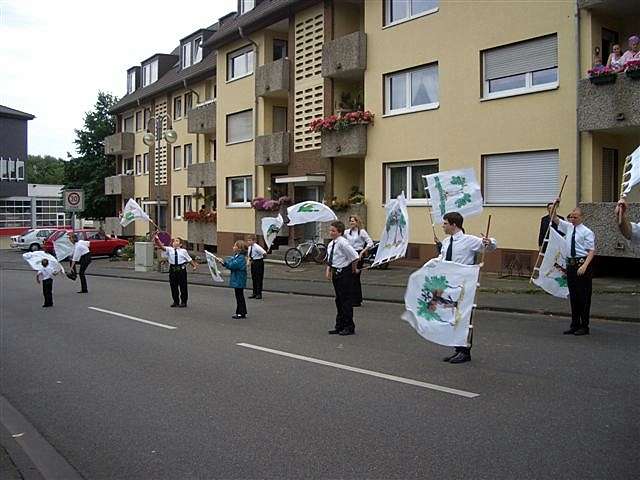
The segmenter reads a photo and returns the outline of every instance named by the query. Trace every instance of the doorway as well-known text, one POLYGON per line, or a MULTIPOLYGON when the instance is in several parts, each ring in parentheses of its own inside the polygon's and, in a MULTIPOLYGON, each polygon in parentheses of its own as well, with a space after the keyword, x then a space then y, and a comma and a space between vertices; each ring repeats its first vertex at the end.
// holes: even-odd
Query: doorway
POLYGON ((617 202, 620 188, 620 182, 618 164, 618 149, 603 148, 602 155, 602 202, 617 202))
POLYGON ((602 61, 603 65, 606 65, 609 56, 612 50, 613 45, 619 44, 619 33, 615 31, 606 28, 602 28, 601 36, 602 40, 602 53, 601 51, 602 61))

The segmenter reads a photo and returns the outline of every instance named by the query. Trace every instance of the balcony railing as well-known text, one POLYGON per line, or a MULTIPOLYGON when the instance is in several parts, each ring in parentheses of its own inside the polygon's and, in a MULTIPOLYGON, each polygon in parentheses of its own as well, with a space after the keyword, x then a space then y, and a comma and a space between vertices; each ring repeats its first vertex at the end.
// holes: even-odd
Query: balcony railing
POLYGON ((194 244, 217 245, 217 223, 189 221, 187 223, 187 241, 194 244))
POLYGON ((336 131, 323 131, 321 135, 321 157, 364 157, 367 152, 367 124, 358 124, 351 126, 344 130, 336 131))
POLYGON ((258 97, 281 97, 286 96, 289 91, 290 65, 291 63, 289 59, 283 58, 258 67, 255 78, 255 95, 258 97))
POLYGON ((216 162, 206 162, 204 163, 198 163, 189 165, 188 169, 187 184, 188 188, 215 187, 216 185, 216 162))
POLYGON ((288 165, 289 161, 290 133, 286 132, 279 132, 271 134, 260 136, 256 138, 255 149, 255 161, 257 166, 284 165, 288 165))
POLYGON ((617 75, 615 83, 600 85, 593 85, 589 79, 581 79, 578 84, 578 131, 592 131, 630 127, 640 127, 640 80, 632 79, 622 73, 617 75))
POLYGON ((119 217, 106 217, 104 224, 104 230, 107 235, 115 234, 119 237, 131 237, 135 236, 135 223, 133 222, 125 227, 121 226, 119 217))
POLYGON ((322 54, 322 77, 345 79, 356 79, 362 75, 366 69, 367 59, 367 49, 366 34, 362 32, 354 32, 324 44, 322 54))
POLYGON ((134 177, 130 175, 117 175, 104 178, 105 186, 105 195, 121 195, 125 198, 130 198, 134 197, 134 177))
POLYGON ((132 155, 134 151, 135 141, 135 137, 134 133, 128 132, 120 132, 109 136, 104 139, 104 150, 106 155, 132 155))
POLYGON ((214 134, 216 131, 216 102, 212 100, 195 107, 188 112, 188 133, 205 134, 214 134))

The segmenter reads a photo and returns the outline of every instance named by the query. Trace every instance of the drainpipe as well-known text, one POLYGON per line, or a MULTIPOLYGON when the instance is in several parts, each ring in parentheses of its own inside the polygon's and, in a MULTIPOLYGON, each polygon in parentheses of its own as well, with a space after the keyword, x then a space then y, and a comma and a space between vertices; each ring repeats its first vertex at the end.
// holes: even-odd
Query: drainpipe
MULTIPOLYGON (((258 168, 255 161, 255 146, 257 141, 258 131, 258 106, 259 102, 254 90, 254 160, 253 189, 252 195, 254 199, 257 196, 258 168)), ((257 74, 259 50, 259 45, 250 38, 244 36, 243 31, 241 26, 238 26, 238 35, 244 40, 249 42, 255 47, 254 60, 254 67, 253 74, 255 83, 255 75, 257 74)))
POLYGON ((581 77, 581 61, 580 42, 581 38, 580 21, 580 10, 576 1, 575 4, 575 22, 576 54, 577 55, 576 68, 577 77, 576 84, 576 167, 576 206, 581 202, 581 191, 582 175, 581 173, 582 163, 581 134, 578 125, 578 113, 579 91, 578 87, 581 77))
MULTIPOLYGON (((195 95, 198 104, 200 103, 199 94, 195 91, 187 86, 187 82, 186 79, 183 79, 183 88, 194 95, 195 95)), ((199 163, 199 142, 200 134, 196 134, 196 154, 195 163, 199 163)))

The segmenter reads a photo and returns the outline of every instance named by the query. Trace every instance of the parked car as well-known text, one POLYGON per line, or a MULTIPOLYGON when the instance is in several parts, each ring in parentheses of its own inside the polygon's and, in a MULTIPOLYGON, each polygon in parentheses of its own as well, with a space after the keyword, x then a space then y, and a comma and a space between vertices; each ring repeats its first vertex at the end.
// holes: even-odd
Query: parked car
POLYGON ((35 251, 41 249, 44 242, 55 230, 55 228, 43 228, 41 229, 29 229, 24 234, 12 237, 11 247, 23 250, 35 251))
POLYGON ((42 248, 48 253, 55 254, 54 247, 54 242, 62 236, 73 232, 78 235, 79 240, 86 240, 90 242, 90 253, 94 256, 119 256, 124 248, 128 245, 128 241, 123 239, 113 238, 95 229, 82 229, 74 231, 70 229, 58 229, 51 234, 45 241, 42 248))

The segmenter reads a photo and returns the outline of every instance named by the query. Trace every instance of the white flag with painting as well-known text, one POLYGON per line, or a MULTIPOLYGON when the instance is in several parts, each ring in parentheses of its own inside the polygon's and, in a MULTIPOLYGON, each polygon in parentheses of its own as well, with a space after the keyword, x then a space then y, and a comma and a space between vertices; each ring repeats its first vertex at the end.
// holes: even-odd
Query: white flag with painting
POLYGON ((66 232, 53 242, 54 249, 55 255, 58 261, 62 261, 72 256, 74 249, 74 245, 69 238, 68 234, 66 232))
POLYGON ((634 186, 640 183, 640 146, 630 155, 626 159, 622 180, 622 194, 625 196, 629 194, 634 186))
POLYGON ((150 219, 146 212, 142 208, 134 199, 130 198, 125 206, 122 217, 120 221, 121 226, 125 227, 135 220, 141 220, 150 221, 150 219))
POLYGON ((466 217, 483 213, 483 200, 480 186, 476 179, 474 169, 464 169, 462 170, 451 170, 423 176, 426 182, 432 206, 432 218, 435 223, 442 224, 444 214, 451 212, 457 212, 466 217))
POLYGON ((565 239, 554 229, 550 227, 547 246, 539 269, 537 278, 533 278, 533 282, 548 293, 559 298, 568 298, 569 294, 567 282, 566 267, 566 259, 567 255, 565 239))
POLYGON ((64 272, 64 269, 57 259, 53 256, 43 251, 35 251, 33 252, 29 252, 22 254, 23 258, 30 266, 33 270, 38 271, 42 270, 42 260, 45 259, 49 261, 49 266, 53 267, 55 272, 64 272))
POLYGON ((287 215, 289 219, 289 226, 314 222, 329 222, 337 220, 336 214, 327 206, 321 203, 313 201, 307 201, 305 202, 298 203, 287 208, 287 215))
POLYGON ((389 201, 385 207, 386 218, 383 230, 380 236, 380 241, 374 262, 371 267, 401 258, 405 256, 409 241, 409 221, 406 198, 403 191, 397 198, 389 201))
POLYGON ((205 250, 206 258, 209 270, 214 281, 220 283, 224 282, 223 278, 218 267, 215 257, 211 252, 205 250))
POLYGON ((448 346, 468 346, 468 338, 480 268, 480 265, 466 265, 438 259, 432 259, 419 270, 413 273, 409 279, 405 296, 405 311, 402 315, 403 320, 407 321, 423 338, 438 344, 448 346))
POLYGON ((272 244, 281 228, 284 222, 284 220, 280 214, 276 217, 268 217, 262 218, 261 222, 261 226, 263 234, 264 239, 268 250, 270 249, 272 244))

